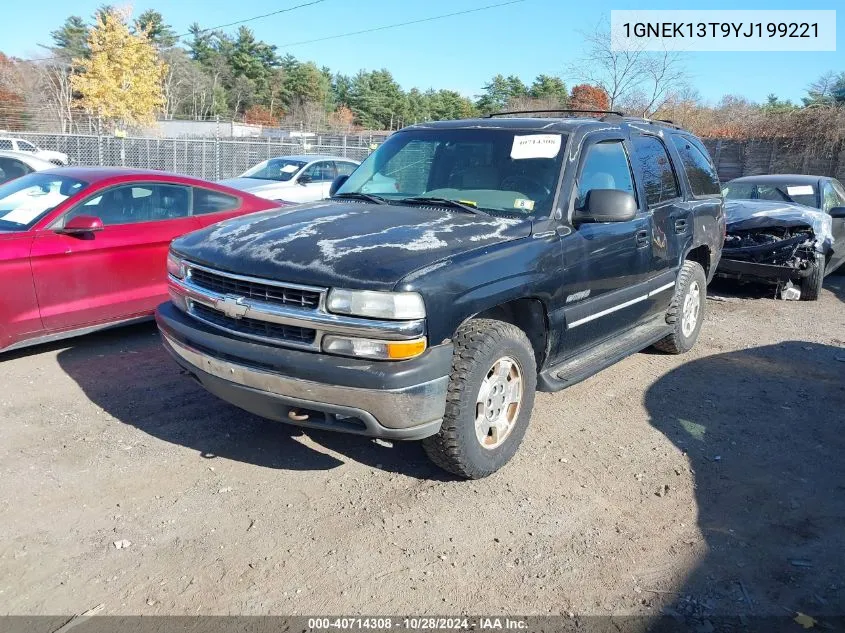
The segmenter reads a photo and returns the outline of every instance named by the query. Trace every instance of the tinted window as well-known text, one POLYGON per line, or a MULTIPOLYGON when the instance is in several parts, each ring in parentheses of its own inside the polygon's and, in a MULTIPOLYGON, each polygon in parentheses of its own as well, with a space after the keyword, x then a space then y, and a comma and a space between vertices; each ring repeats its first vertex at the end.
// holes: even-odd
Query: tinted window
POLYGON ((587 200, 587 194, 594 189, 613 189, 625 191, 635 195, 631 172, 627 154, 621 141, 599 143, 589 147, 586 155, 578 182, 578 198, 576 202, 576 208, 582 208, 587 200))
POLYGON ((9 139, 0 139, 0 150, 13 150, 13 145, 11 140, 9 139))
POLYGON ((720 194, 721 190, 718 176, 710 161, 697 145, 693 144, 690 140, 680 136, 673 136, 672 140, 679 153, 693 193, 697 196, 720 194))
POLYGON ((13 179, 27 174, 33 171, 28 165, 16 159, 4 157, 0 157, 0 183, 6 182, 13 179))
POLYGON ((194 188, 193 213, 198 215, 226 211, 237 209, 239 206, 239 201, 236 197, 226 194, 214 191, 198 188, 194 188))
POLYGON ((310 181, 315 183, 320 182, 331 182, 336 176, 336 174, 333 162, 324 162, 326 161, 312 164, 303 172, 303 176, 309 177, 310 181))
POLYGON ((357 166, 356 164, 348 162, 336 161, 335 164, 337 171, 337 176, 346 175, 350 175, 354 171, 357 166))
POLYGON ((139 184, 135 185, 116 187, 108 190, 72 210, 65 216, 65 220, 78 215, 87 215, 99 217, 105 226, 167 220, 187 217, 190 213, 190 193, 188 188, 176 185, 154 184, 139 184))
POLYGON ((673 168, 668 154, 662 142, 655 137, 647 136, 638 136, 633 139, 635 151, 635 157, 639 165, 647 200, 649 206, 679 197, 679 190, 673 168))
POLYGON ((17 143, 19 151, 32 152, 37 151, 37 148, 32 144, 26 141, 20 140, 17 143))

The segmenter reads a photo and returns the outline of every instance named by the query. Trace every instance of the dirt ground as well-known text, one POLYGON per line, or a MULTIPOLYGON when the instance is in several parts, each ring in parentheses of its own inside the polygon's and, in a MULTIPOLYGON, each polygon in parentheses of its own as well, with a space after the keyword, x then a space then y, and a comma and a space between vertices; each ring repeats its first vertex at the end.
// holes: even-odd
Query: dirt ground
POLYGON ((698 347, 684 357, 642 352, 561 393, 540 394, 526 438, 514 461, 498 474, 476 483, 452 480, 429 464, 418 444, 390 445, 338 434, 305 432, 253 417, 206 394, 165 355, 152 324, 133 327, 0 356, 0 614, 76 614, 103 602, 105 614, 568 614, 775 614, 799 611, 816 616, 845 612, 845 274, 829 277, 820 302, 781 302, 756 289, 740 292, 727 285, 713 286, 698 347))

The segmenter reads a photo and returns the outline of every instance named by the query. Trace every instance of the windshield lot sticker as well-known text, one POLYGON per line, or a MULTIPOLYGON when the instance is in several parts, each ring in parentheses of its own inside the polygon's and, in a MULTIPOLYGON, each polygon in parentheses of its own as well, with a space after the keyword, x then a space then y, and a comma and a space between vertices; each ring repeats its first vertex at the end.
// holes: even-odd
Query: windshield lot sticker
POLYGON ((789 196, 798 195, 814 195, 814 188, 810 185, 805 185, 801 186, 787 186, 787 192, 789 196))
POLYGON ((534 209, 534 201, 529 199, 517 198, 514 203, 514 208, 526 210, 530 211, 534 209))
POLYGON ((297 171, 298 167, 297 165, 289 165, 282 166, 281 171, 283 173, 291 173, 297 171))
POLYGON ((551 158, 556 157, 559 152, 561 145, 561 135, 557 134, 534 134, 530 135, 515 136, 510 155, 512 159, 551 158))

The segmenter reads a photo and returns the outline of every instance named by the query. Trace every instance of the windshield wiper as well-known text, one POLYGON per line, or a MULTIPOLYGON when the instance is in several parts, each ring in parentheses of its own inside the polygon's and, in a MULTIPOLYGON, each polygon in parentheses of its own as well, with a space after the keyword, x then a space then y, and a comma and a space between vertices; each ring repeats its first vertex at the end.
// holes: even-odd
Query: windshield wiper
POLYGON ((795 203, 795 200, 781 189, 782 188, 776 187, 775 186, 775 191, 776 191, 782 195, 782 196, 785 200, 786 201, 790 203, 795 203))
POLYGON ((403 204, 420 205, 431 205, 442 206, 459 209, 477 215, 490 215, 478 208, 475 204, 468 201, 458 201, 446 198, 436 197, 417 196, 417 197, 402 198, 396 201, 403 204))
POLYGON ((387 204, 386 199, 380 196, 357 192, 349 192, 336 194, 332 198, 365 200, 373 203, 382 205, 387 204))

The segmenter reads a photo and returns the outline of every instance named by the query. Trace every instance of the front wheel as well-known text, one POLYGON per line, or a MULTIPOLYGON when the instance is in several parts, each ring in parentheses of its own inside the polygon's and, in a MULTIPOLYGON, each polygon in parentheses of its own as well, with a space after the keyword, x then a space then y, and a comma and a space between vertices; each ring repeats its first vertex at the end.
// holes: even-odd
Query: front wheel
POLYGON ((810 264, 810 271, 808 275, 802 279, 800 284, 801 292, 800 299, 806 301, 814 301, 818 300, 822 290, 824 280, 825 264, 823 257, 819 256, 819 260, 815 261, 810 264))
POLYGON ((685 353, 691 349, 697 340, 704 317, 707 281, 705 273, 701 265, 693 261, 685 261, 678 276, 675 292, 666 315, 666 321, 672 328, 672 332, 667 336, 654 344, 655 348, 666 353, 675 354, 685 353))
POLYGON ((532 347, 524 332, 512 324, 488 319, 478 319, 466 323, 457 331, 444 420, 439 433, 422 441, 424 449, 432 461, 445 470, 468 479, 482 478, 499 470, 513 457, 524 436, 532 412, 536 385, 536 361, 532 347))

